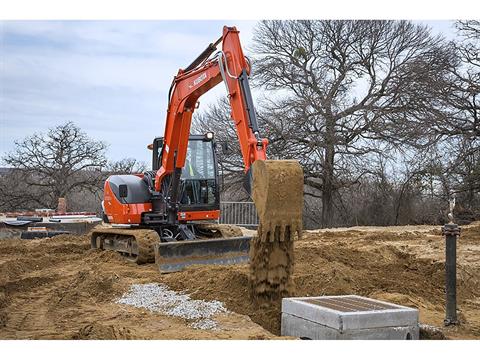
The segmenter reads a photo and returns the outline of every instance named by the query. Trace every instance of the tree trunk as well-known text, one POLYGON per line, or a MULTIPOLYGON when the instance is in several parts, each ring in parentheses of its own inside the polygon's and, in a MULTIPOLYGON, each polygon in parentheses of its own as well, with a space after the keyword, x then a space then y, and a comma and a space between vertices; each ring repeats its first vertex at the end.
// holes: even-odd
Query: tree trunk
POLYGON ((335 153, 334 138, 335 124, 333 119, 327 119, 326 124, 325 144, 324 149, 325 152, 324 157, 323 180, 322 197, 322 228, 328 228, 332 226, 334 213, 333 204, 333 194, 335 190, 334 185, 334 159, 335 153))

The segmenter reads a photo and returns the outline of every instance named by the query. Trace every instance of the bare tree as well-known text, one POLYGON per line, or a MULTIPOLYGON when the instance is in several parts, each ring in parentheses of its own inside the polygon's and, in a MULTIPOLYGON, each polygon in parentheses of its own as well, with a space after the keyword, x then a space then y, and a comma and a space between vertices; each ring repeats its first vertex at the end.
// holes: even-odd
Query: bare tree
POLYGON ((449 72, 448 82, 444 83, 444 87, 435 87, 431 89, 433 94, 444 102, 448 111, 442 122, 438 122, 436 130, 440 135, 447 137, 461 137, 472 140, 478 140, 480 133, 480 31, 480 21, 456 22, 459 36, 459 41, 451 43, 456 51, 454 64, 449 72))
POLYGON ((109 161, 106 167, 106 172, 110 174, 139 174, 144 172, 147 168, 146 164, 133 158, 125 158, 115 161, 109 161))
POLYGON ((463 58, 470 64, 477 67, 480 67, 480 20, 468 20, 466 21, 457 21, 455 25, 462 39, 458 47, 461 53, 463 58))
POLYGON ((16 183, 1 190, 3 202, 13 208, 25 208, 26 204, 52 208, 56 208, 58 198, 67 197, 74 192, 82 190, 89 190, 94 191, 103 185, 102 182, 104 175, 101 170, 107 163, 105 152, 107 146, 104 142, 91 139, 78 126, 71 122, 67 122, 61 125, 51 128, 45 133, 37 133, 22 140, 15 141, 15 149, 3 157, 3 161, 12 168, 11 175, 3 176, 2 181, 9 182, 16 181, 16 183))
POLYGON ((480 57, 480 21, 471 21, 457 21, 455 25, 458 31, 459 38, 453 45, 456 51, 456 61, 449 74, 449 83, 443 88, 433 88, 432 93, 445 104, 447 116, 435 124, 434 130, 442 140, 442 149, 445 154, 443 164, 442 182, 445 186, 446 196, 455 195, 460 198, 459 205, 471 209, 477 205, 477 200, 480 189, 480 181, 478 175, 480 171, 480 57))
POLYGON ((0 211, 26 210, 34 208, 45 207, 44 203, 33 189, 26 188, 26 178, 31 176, 28 174, 23 174, 22 172, 15 169, 7 168, 4 171, 0 177, 0 211))
POLYGON ((428 27, 405 21, 262 21, 254 31, 254 77, 257 85, 268 91, 268 99, 263 100, 261 117, 268 132, 271 148, 287 157, 299 159, 304 167, 305 183, 320 193, 322 201, 322 226, 332 226, 335 195, 338 190, 356 183, 369 172, 367 161, 369 155, 385 151, 387 146, 425 146, 435 142, 435 136, 425 124, 445 115, 432 92, 431 87, 444 87, 447 74, 452 68, 453 49, 440 37, 432 37, 428 27))

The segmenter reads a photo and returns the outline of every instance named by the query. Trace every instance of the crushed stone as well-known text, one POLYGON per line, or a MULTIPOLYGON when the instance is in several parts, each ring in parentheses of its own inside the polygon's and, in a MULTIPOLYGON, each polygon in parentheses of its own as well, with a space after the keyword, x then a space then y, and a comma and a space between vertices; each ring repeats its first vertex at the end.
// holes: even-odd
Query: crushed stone
POLYGON ((130 290, 120 298, 115 301, 117 303, 147 309, 152 312, 157 312, 191 321, 189 326, 196 329, 211 330, 217 329, 218 323, 210 318, 219 313, 224 313, 228 312, 223 303, 219 301, 192 300, 188 294, 180 293, 169 289, 166 285, 154 283, 148 284, 137 284, 131 285, 130 290))
POLYGON ((202 319, 192 323, 190 326, 195 329, 210 330, 216 330, 218 325, 214 320, 208 319, 202 319))

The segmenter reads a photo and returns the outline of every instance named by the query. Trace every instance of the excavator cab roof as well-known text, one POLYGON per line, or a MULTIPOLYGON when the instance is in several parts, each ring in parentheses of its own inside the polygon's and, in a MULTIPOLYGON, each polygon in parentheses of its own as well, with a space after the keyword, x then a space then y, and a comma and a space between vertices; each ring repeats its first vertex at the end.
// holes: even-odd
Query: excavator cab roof
MULTIPOLYGON (((161 162, 160 159, 161 152, 163 145, 164 137, 162 136, 160 137, 155 137, 152 143, 147 146, 148 150, 152 150, 152 170, 158 170, 161 162)), ((214 132, 208 132, 204 134, 195 134, 189 136, 189 141, 194 140, 196 141, 201 140, 209 142, 210 141, 214 141, 214 132)))

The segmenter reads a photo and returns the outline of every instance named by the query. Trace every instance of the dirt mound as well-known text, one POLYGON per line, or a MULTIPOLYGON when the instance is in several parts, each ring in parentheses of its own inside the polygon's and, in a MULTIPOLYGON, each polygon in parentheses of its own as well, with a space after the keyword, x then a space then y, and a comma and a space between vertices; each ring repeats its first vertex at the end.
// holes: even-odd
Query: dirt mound
MULTIPOLYGON (((26 240, 13 239, 0 241, 0 339, 32 338, 36 339, 71 338, 78 339, 123 339, 174 338, 178 339, 213 338, 270 338, 271 334, 263 330, 260 326, 276 334, 280 334, 281 300, 263 301, 250 295, 249 286, 250 269, 248 265, 214 266, 196 266, 179 273, 160 274, 154 264, 138 265, 127 262, 118 253, 89 249, 90 239, 86 237, 65 236, 49 239, 26 240), (221 315, 219 330, 213 331, 189 328, 183 320, 115 303, 133 284, 160 283, 188 294, 195 300, 220 300, 231 313, 221 315), (252 323, 247 316, 259 325, 252 323)), ((295 261, 292 296, 309 296, 356 294, 419 308, 423 337, 480 338, 480 225, 464 226, 458 242, 458 303, 460 326, 444 328, 444 240, 441 236, 430 233, 431 228, 422 227, 420 232, 413 227, 403 230, 396 228, 385 228, 304 232, 302 239, 294 242, 295 261)))
POLYGON ((367 241, 390 241, 409 240, 413 240, 417 239, 424 234, 420 233, 410 232, 397 233, 387 232, 376 232, 378 233, 374 233, 364 236, 363 239, 367 241))
POLYGON ((461 229, 461 233, 460 237, 461 239, 465 238, 469 240, 469 241, 476 242, 480 243, 480 225, 477 221, 476 223, 470 224, 470 226, 462 227, 461 229))
POLYGON ((102 262, 103 263, 125 263, 125 261, 119 253, 112 251, 104 251, 96 249, 91 249, 85 257, 86 262, 93 263, 93 264, 102 262))
POLYGON ((65 256, 77 258, 84 255, 89 248, 85 242, 85 238, 81 237, 68 236, 62 235, 63 239, 49 239, 27 240, 16 239, 0 241, 0 252, 3 256, 0 260, 0 286, 5 284, 11 279, 17 278, 27 273, 37 270, 55 266, 64 261, 65 256))
POLYGON ((88 236, 77 237, 69 235, 50 239, 23 240, 17 239, 0 241, 0 339, 131 339, 169 338, 173 339, 218 338, 269 338, 273 336, 259 326, 239 315, 230 313, 224 315, 219 321, 222 331, 189 328, 183 319, 177 320, 172 317, 114 303, 134 284, 161 282, 161 276, 154 264, 140 266, 127 261, 115 252, 90 249, 90 240, 88 236))
POLYGON ((212 232, 214 238, 222 238, 239 237, 243 236, 241 228, 235 225, 223 224, 205 223, 207 224, 200 224, 198 225, 200 229, 205 230, 212 232))
POLYGON ((334 295, 349 294, 370 295, 374 292, 383 291, 404 294, 418 294, 422 297, 443 301, 443 292, 442 288, 444 276, 443 264, 426 260, 420 260, 407 253, 390 246, 385 246, 375 251, 356 249, 340 248, 335 245, 325 245, 319 248, 309 246, 299 249, 298 261, 300 264, 297 268, 295 279, 297 287, 296 295, 334 295), (318 276, 311 276, 312 272, 318 276), (321 268, 322 274, 318 274, 321 268))
POLYGON ((360 235, 362 235, 362 232, 356 230, 342 231, 343 232, 337 231, 323 230, 321 231, 315 231, 303 232, 300 241, 310 241, 312 240, 317 241, 328 240, 333 240, 338 238, 342 239, 346 237, 352 238, 356 238, 360 235))
POLYGON ((46 242, 47 242, 52 245, 57 244, 63 244, 70 243, 88 245, 90 241, 88 235, 82 235, 66 234, 62 234, 50 238, 46 238, 40 239, 37 241, 46 242))
POLYGON ((82 253, 90 247, 88 237, 84 236, 66 235, 59 235, 54 237, 28 240, 17 238, 9 239, 0 241, 0 249, 3 254, 17 255, 31 253, 40 253, 44 254, 46 249, 48 249, 50 253, 55 252, 61 254, 69 254, 73 252, 82 253))
POLYGON ((53 291, 49 309, 55 311, 60 306, 63 308, 75 306, 82 301, 93 301, 98 304, 104 302, 108 302, 116 296, 122 293, 123 287, 118 288, 119 278, 116 274, 104 274, 100 272, 89 270, 85 270, 74 273, 70 278, 69 282, 62 284, 53 291))
MULTIPOLYGON (((293 296, 311 296, 357 294, 414 307, 420 309, 421 321, 443 327, 444 307, 444 262, 427 258, 419 258, 409 251, 407 246, 410 241, 418 241, 418 237, 413 237, 409 234, 398 236, 397 240, 401 245, 393 244, 391 238, 382 242, 380 237, 373 242, 368 233, 337 232, 316 234, 306 233, 302 241, 295 242, 296 264, 292 279, 294 283, 293 296)), ((276 334, 280 334, 281 301, 262 302, 248 295, 248 268, 244 266, 225 266, 223 267, 199 267, 180 273, 170 274, 164 277, 166 283, 175 290, 187 289, 197 297, 203 299, 217 299, 225 303, 228 309, 246 315, 266 329, 276 334)), ((470 267, 459 265, 458 296, 462 300, 458 307, 464 312, 471 307, 474 301, 473 309, 479 308, 478 299, 480 292, 478 282, 480 278, 479 267, 470 267)), ((479 319, 473 314, 466 316, 465 331, 480 336, 475 324, 479 319)))
POLYGON ((280 304, 281 300, 271 300, 252 297, 249 288, 249 269, 248 265, 234 265, 230 266, 200 266, 192 267, 182 272, 166 274, 162 277, 162 281, 174 290, 181 291, 183 290, 189 292, 193 298, 209 300, 221 300, 229 310, 240 314, 247 315, 255 322, 271 332, 279 333, 278 323, 278 319, 280 315, 280 304))

